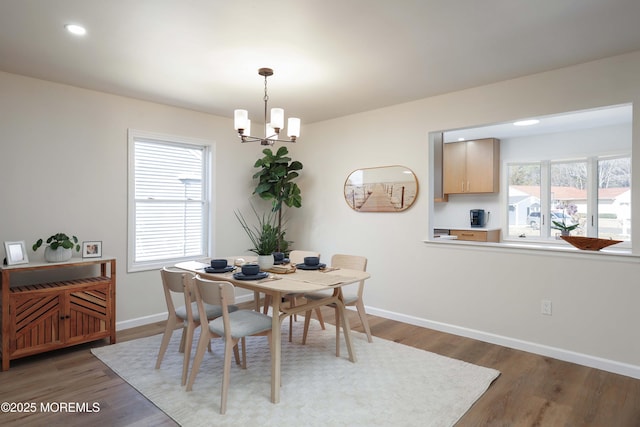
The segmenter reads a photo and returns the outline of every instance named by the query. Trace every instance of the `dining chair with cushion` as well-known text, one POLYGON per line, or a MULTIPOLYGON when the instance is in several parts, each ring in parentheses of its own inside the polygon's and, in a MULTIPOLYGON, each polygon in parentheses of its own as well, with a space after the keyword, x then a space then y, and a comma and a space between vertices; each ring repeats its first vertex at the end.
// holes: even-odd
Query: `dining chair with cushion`
MULTIPOLYGON (((165 329, 156 362, 155 369, 159 369, 168 347, 172 335, 177 326, 182 322, 183 330, 178 352, 184 353, 183 360, 183 367, 181 385, 186 384, 190 355, 195 328, 199 325, 201 316, 198 310, 196 302, 192 296, 195 274, 171 267, 164 267, 161 271, 161 276, 168 313, 165 329), (176 308, 173 301, 173 294, 182 294, 185 304, 176 308)), ((204 313, 208 320, 212 320, 222 315, 222 308, 218 305, 206 305, 204 313)), ((227 309, 233 312, 237 310, 238 306, 232 306, 227 309)), ((240 357, 236 355, 238 362, 240 357)))
MULTIPOLYGON (((320 253, 312 251, 294 250, 289 253, 290 266, 304 263, 304 258, 309 257, 320 257, 320 253)), ((288 301, 290 307, 295 307, 297 304, 297 299, 304 295, 300 293, 283 294, 283 300, 288 301)), ((293 341, 292 340, 293 320, 297 321, 297 315, 289 316, 290 323, 289 332, 289 342, 293 341)), ((264 310, 266 314, 271 303, 270 297, 265 297, 264 310)), ((316 312, 323 330, 325 328, 324 322, 321 316, 321 311, 317 307, 316 312)))
MULTIPOLYGON (((360 320, 367 336, 368 342, 372 343, 372 337, 363 301, 364 280, 357 283, 357 290, 353 292, 354 286, 344 286, 342 290, 344 306, 355 306, 357 310, 360 320)), ((355 270, 366 271, 367 263, 367 258, 362 256, 353 255, 335 254, 331 260, 331 268, 342 268, 355 270)), ((336 356, 339 356, 340 324, 341 321, 339 311, 334 303, 328 306, 335 308, 336 338, 336 356)), ((322 292, 305 293, 304 297, 309 300, 317 300, 331 296, 333 291, 320 291, 322 292)), ((302 343, 305 345, 310 321, 311 311, 307 311, 305 315, 305 322, 302 343)))
POLYGON ((200 336, 186 390, 191 391, 200 367, 207 346, 213 338, 222 338, 224 342, 224 355, 220 413, 226 413, 227 395, 229 385, 231 362, 231 351, 237 351, 238 343, 242 343, 242 368, 246 370, 246 352, 245 337, 263 335, 267 337, 271 349, 272 317, 253 310, 240 310, 232 311, 228 309, 235 303, 235 287, 229 282, 207 280, 197 275, 195 279, 195 293, 198 309, 203 317, 207 305, 220 305, 222 312, 221 316, 207 323, 202 322, 200 336))

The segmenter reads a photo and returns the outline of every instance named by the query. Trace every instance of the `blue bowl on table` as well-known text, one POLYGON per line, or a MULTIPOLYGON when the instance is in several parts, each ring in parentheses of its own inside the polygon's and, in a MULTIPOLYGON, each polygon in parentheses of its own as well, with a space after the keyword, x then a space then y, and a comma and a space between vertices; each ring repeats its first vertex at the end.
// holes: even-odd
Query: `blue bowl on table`
POLYGON ((253 276, 257 275, 260 271, 260 268, 258 264, 246 264, 242 266, 241 270, 244 276, 253 276))

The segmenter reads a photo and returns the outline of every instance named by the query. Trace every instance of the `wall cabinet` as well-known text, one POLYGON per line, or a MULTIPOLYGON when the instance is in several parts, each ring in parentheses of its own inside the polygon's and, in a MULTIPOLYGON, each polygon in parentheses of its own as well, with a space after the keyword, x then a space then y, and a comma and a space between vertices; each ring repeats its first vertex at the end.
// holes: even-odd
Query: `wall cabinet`
POLYGON ((449 143, 443 144, 443 194, 488 193, 494 193, 499 191, 499 140, 494 138, 449 143))
POLYGON ((9 369, 10 360, 109 337, 111 345, 116 342, 115 325, 115 296, 116 262, 114 258, 101 258, 93 260, 80 260, 61 263, 29 264, 1 267, 2 309, 2 371, 9 369), (13 282, 19 282, 30 276, 45 279, 32 284, 24 284, 12 285, 13 282), (48 281, 46 277, 64 275, 77 276, 80 271, 80 278, 48 281))

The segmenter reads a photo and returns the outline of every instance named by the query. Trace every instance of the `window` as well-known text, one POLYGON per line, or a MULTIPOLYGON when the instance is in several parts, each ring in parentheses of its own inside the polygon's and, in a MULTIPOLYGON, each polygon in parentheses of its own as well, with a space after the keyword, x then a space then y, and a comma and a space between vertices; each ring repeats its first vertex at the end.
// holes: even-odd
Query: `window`
POLYGON ((207 256, 210 245, 209 239, 210 197, 209 193, 210 161, 209 142, 129 130, 129 246, 128 263, 129 271, 134 271, 158 268, 181 260, 207 256))
POLYGON ((631 177, 630 170, 631 156, 618 157, 593 157, 568 161, 553 161, 547 160, 535 163, 512 163, 508 165, 509 236, 514 238, 530 237, 555 238, 560 232, 556 224, 577 225, 571 235, 605 238, 630 241, 630 191, 631 177))

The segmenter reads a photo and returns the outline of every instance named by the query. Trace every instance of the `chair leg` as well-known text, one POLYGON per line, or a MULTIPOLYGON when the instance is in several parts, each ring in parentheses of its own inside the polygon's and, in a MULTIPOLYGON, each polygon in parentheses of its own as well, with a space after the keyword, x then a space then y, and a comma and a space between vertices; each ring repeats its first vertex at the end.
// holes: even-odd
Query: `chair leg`
POLYGON ((322 314, 320 307, 317 307, 315 310, 319 323, 320 321, 321 329, 324 330, 325 330, 325 326, 322 314))
POLYGON ((264 302, 263 311, 264 314, 268 314, 268 310, 270 305, 271 305, 271 295, 267 295, 265 294, 264 302))
POLYGON ((239 346, 235 346, 233 350, 234 352, 234 357, 237 365, 242 366, 243 362, 240 358, 238 347, 239 346))
POLYGON ((310 323, 310 319, 312 312, 313 311, 309 310, 305 312, 305 318, 304 325, 303 334, 302 345, 306 344, 306 340, 310 323))
POLYGON ((194 331, 194 324, 188 324, 185 332, 183 332, 183 338, 185 342, 183 360, 183 367, 181 385, 185 386, 187 380, 188 370, 193 339, 194 331))
MULTIPOLYGON (((293 322, 297 316, 296 315, 293 315, 289 316, 290 323, 289 332, 289 342, 292 342, 292 338, 293 322)), ((296 297, 293 295, 289 297, 289 307, 292 308, 296 307, 297 301, 296 302, 296 297)))
POLYGON ((185 338, 187 331, 187 326, 184 326, 183 328, 182 335, 179 347, 179 351, 180 353, 184 353, 185 345, 185 338))
POLYGON ((177 319, 173 317, 169 317, 167 320, 164 333, 163 335, 161 344, 157 358, 155 369, 159 369, 162 361, 166 352, 170 340, 173 332, 177 323, 177 319))
POLYGON ((356 301, 356 305, 357 311, 359 316, 363 327, 367 336, 368 342, 372 344, 372 336, 369 325, 364 305, 361 299, 358 299, 357 303, 356 301))
POLYGON ((341 317, 339 311, 337 307, 335 307, 335 317, 336 339, 336 357, 340 357, 340 331, 341 317))
POLYGON ((221 397, 220 410, 220 414, 225 414, 226 410, 227 399, 227 395, 230 377, 231 359, 231 355, 233 347, 237 346, 239 340, 232 339, 228 340, 225 340, 224 361, 223 377, 222 384, 221 397))
MULTIPOLYGON (((246 341, 245 337, 242 337, 241 339, 242 351, 242 366, 241 364, 242 369, 246 369, 246 341)), ((237 344, 234 348, 236 349, 237 352, 238 345, 237 344)))
POLYGON ((196 376, 199 370, 200 365, 203 359, 207 346, 210 341, 211 337, 206 333, 202 331, 199 339, 197 348, 188 382, 187 383, 186 391, 191 391, 196 376))

